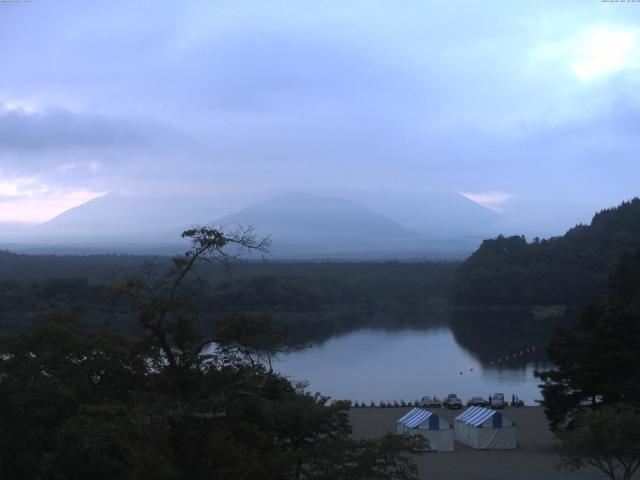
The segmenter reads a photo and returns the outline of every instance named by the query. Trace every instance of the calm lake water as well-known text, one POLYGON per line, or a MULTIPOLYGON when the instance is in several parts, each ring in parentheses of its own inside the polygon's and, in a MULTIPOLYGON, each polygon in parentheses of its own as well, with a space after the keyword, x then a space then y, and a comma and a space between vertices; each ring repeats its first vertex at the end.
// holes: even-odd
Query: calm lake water
POLYGON ((428 395, 441 398, 450 393, 456 393, 465 401, 472 396, 479 395, 485 398, 496 392, 502 392, 509 401, 514 392, 529 405, 541 397, 534 371, 551 367, 544 355, 544 348, 552 331, 551 325, 513 319, 486 318, 456 319, 446 325, 402 328, 393 330, 381 328, 363 328, 313 343, 311 349, 284 356, 275 368, 294 380, 309 381, 309 389, 337 399, 349 399, 354 401, 413 400, 428 395))

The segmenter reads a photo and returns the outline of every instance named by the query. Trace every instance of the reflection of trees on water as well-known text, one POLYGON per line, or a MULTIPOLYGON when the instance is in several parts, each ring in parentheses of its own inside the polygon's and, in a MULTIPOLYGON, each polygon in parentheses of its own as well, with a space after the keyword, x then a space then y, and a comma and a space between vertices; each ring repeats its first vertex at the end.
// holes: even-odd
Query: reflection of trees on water
POLYGON ((471 355, 482 365, 484 370, 497 372, 501 370, 522 371, 528 367, 541 368, 549 366, 545 348, 557 326, 570 324, 575 316, 573 312, 565 314, 564 318, 538 319, 533 316, 530 310, 517 310, 474 310, 404 314, 371 315, 364 312, 336 312, 311 319, 307 316, 298 320, 289 318, 285 323, 292 338, 300 344, 320 346, 330 339, 340 337, 361 329, 377 330, 389 332, 408 330, 425 331, 445 328, 450 329, 457 344, 471 355))
POLYGON ((358 330, 365 329, 385 331, 422 330, 422 331, 449 327, 449 313, 434 312, 415 314, 392 315, 386 314, 375 315, 353 312, 318 316, 311 321, 308 317, 298 320, 289 318, 285 321, 290 337, 298 343, 320 346, 332 338, 337 338, 358 330))
POLYGON ((573 322, 571 314, 551 319, 538 319, 533 316, 530 310, 494 311, 458 311, 452 312, 450 325, 456 342, 463 348, 469 352, 482 364, 485 369, 524 369, 528 366, 538 367, 548 364, 545 349, 554 331, 555 327, 573 322))

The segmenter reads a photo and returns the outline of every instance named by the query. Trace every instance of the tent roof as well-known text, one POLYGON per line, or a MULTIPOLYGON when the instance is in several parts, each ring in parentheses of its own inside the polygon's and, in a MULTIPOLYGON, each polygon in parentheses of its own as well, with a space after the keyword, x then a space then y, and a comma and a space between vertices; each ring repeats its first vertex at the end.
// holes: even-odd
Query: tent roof
POLYGON ((473 406, 469 408, 455 418, 455 420, 472 426, 477 427, 481 425, 488 419, 492 417, 497 413, 496 410, 473 406))
POLYGON ((419 408, 414 408, 398 420, 398 422, 403 424, 410 428, 414 428, 419 425, 433 415, 436 415, 432 412, 419 408))

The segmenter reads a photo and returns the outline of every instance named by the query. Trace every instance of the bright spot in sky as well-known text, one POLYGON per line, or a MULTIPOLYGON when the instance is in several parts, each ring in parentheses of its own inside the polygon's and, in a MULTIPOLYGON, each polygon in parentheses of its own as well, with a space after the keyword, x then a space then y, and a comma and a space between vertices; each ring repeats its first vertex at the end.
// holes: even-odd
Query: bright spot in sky
POLYGON ((11 197, 19 195, 21 190, 34 182, 34 179, 32 178, 21 177, 10 180, 0 180, 0 200, 3 197, 11 197))
POLYGON ((40 223, 48 220, 71 208, 82 204, 94 198, 104 195, 107 192, 96 192, 85 189, 69 188, 57 188, 38 182, 36 178, 30 177, 19 177, 21 178, 0 179, 0 222, 13 222, 40 223))
POLYGON ((495 191, 489 192, 461 192, 459 193, 472 201, 497 212, 502 212, 504 204, 510 200, 514 196, 508 192, 495 191))
POLYGON ((17 102, 5 101, 7 102, 0 102, 0 113, 16 113, 31 114, 36 113, 37 109, 33 106, 27 103, 21 101, 17 102))
POLYGON ((581 55, 579 59, 572 62, 571 67, 575 75, 581 79, 585 80, 630 68, 636 68, 640 66, 640 48, 638 41, 640 34, 640 30, 616 30, 601 28, 592 31, 585 36, 579 49, 581 55))

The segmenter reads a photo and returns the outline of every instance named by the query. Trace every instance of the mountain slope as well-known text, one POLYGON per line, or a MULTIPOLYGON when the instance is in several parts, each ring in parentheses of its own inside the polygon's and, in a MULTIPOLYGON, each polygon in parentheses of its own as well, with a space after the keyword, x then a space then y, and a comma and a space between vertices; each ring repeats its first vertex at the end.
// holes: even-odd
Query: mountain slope
MULTIPOLYGON (((184 250, 186 243, 179 236, 184 229, 196 224, 222 224, 228 227, 255 225, 260 235, 271 235, 274 241, 273 255, 277 258, 342 258, 361 259, 386 258, 464 258, 478 246, 482 238, 476 235, 427 235, 406 227, 399 222, 351 200, 316 196, 300 193, 283 195, 254 205, 229 215, 232 206, 241 204, 240 200, 224 192, 198 192, 191 194, 145 194, 131 195, 109 194, 69 210, 45 223, 26 228, 17 236, 0 238, 0 245, 18 251, 34 253, 138 253, 171 254, 184 250)), ((412 213, 423 215, 415 205, 412 210, 405 213, 405 218, 410 218, 412 213)), ((434 219, 433 224, 443 223, 434 219)))
POLYGON ((5 223, 0 223, 0 243, 6 244, 18 241, 21 238, 29 231, 33 228, 32 224, 19 223, 13 222, 7 222, 5 223))
POLYGON ((449 237, 463 235, 480 235, 484 237, 497 234, 499 223, 502 219, 500 214, 476 203, 456 192, 450 191, 423 190, 419 191, 372 192, 358 194, 355 198, 363 204, 413 230, 424 234, 449 237))
POLYGON ((153 246, 179 243, 179 235, 183 230, 196 223, 207 223, 221 213, 214 197, 186 195, 130 195, 108 194, 71 209, 44 223, 33 227, 28 238, 29 242, 56 244, 109 244, 146 243, 153 246))
POLYGON ((563 236, 529 243, 522 237, 500 237, 484 241, 480 247, 457 271, 452 286, 454 301, 459 304, 584 304, 596 301, 606 293, 608 274, 619 259, 626 253, 635 251, 640 248, 640 199, 635 198, 614 208, 601 211, 594 216, 590 225, 579 225, 570 230, 563 236))
POLYGON ((261 235, 271 235, 274 240, 274 254, 320 254, 346 252, 387 251, 421 248, 424 244, 424 237, 375 212, 349 200, 316 196, 302 193, 293 193, 280 196, 219 219, 217 223, 231 227, 238 225, 254 225, 258 227, 256 234, 261 235))

